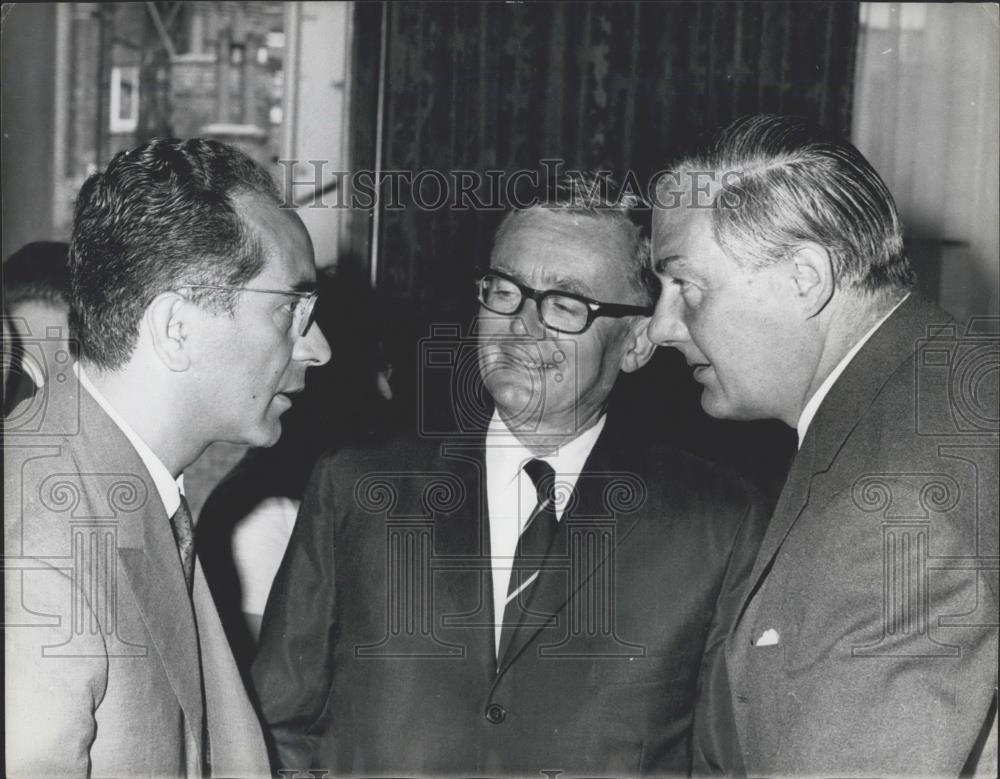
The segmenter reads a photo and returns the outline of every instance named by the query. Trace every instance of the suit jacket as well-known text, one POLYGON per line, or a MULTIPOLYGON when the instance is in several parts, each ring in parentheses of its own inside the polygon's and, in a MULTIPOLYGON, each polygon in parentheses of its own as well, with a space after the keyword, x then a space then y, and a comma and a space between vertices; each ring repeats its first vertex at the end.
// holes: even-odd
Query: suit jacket
POLYGON ((587 460, 539 578, 505 655, 495 659, 490 551, 483 438, 451 442, 411 439, 325 458, 315 470, 266 609, 260 648, 252 669, 265 721, 275 739, 279 765, 289 768, 321 767, 339 775, 451 776, 535 775, 548 769, 593 776, 687 773, 689 741, 699 676, 712 676, 712 664, 722 664, 721 648, 768 513, 748 485, 699 460, 667 448, 643 447, 614 434, 610 420, 587 460))
POLYGON ((196 563, 192 597, 188 595, 171 527, 152 479, 125 435, 69 373, 38 416, 22 415, 5 432, 5 656, 7 773, 12 776, 201 776, 207 764, 214 776, 258 776, 270 773, 263 737, 222 631, 200 564, 196 563))
POLYGON ((893 313, 852 360, 822 403, 794 461, 753 570, 749 593, 727 647, 732 701, 744 759, 750 775, 888 776, 953 775, 976 769, 996 773, 995 699, 997 650, 997 339, 964 332, 948 315, 914 294, 893 313))

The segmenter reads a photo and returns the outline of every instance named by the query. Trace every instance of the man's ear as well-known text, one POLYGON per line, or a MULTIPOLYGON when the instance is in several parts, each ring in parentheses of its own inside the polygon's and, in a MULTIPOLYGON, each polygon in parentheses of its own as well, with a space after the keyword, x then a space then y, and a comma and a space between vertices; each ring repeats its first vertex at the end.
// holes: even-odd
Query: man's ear
POLYGON ((193 304, 176 292, 166 292, 156 297, 146 309, 144 320, 154 352, 163 364, 170 370, 179 372, 189 369, 191 362, 192 344, 190 340, 192 329, 193 304))
POLYGON ((821 312, 831 300, 836 290, 836 280, 832 261, 827 250, 818 244, 810 242, 799 245, 794 251, 791 258, 792 268, 792 281, 795 293, 806 318, 812 318, 821 312))
POLYGON ((622 357, 621 370, 627 373, 633 372, 643 367, 651 358, 656 348, 656 344, 651 341, 648 334, 648 327, 651 317, 635 317, 630 325, 626 338, 626 349, 622 357))

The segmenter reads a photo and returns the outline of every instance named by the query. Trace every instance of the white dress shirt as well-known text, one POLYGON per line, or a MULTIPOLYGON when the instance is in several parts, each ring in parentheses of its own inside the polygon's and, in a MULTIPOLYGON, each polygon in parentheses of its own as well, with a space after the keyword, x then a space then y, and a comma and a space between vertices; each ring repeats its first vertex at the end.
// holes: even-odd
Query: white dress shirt
POLYGON ((183 475, 174 480, 167 468, 143 440, 114 409, 108 401, 92 383, 79 363, 75 363, 73 367, 81 385, 93 398, 118 427, 130 442, 149 473, 168 517, 172 517, 180 505, 180 497, 183 493, 183 475))
POLYGON ((495 411, 486 434, 486 468, 494 609, 495 649, 499 653, 500 636, 512 564, 521 530, 537 504, 537 491, 532 481, 522 468, 531 459, 540 459, 552 466, 556 476, 556 519, 560 520, 568 498, 593 447, 605 426, 606 416, 602 416, 595 424, 551 454, 536 458, 510 431, 495 411))
POLYGON ((800 448, 810 425, 822 402, 836 381, 864 345, 874 334, 878 329, 896 310, 909 296, 909 292, 895 304, 892 309, 869 329, 861 339, 849 350, 808 401, 803 410, 797 423, 798 447, 800 448))

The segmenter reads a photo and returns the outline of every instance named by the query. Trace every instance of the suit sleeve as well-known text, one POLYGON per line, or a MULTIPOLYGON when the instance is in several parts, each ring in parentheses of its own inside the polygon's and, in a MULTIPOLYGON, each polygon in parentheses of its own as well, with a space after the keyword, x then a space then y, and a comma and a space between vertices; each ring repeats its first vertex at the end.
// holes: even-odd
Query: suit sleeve
MULTIPOLYGON (((5 458, 4 533, 4 588, 5 740, 6 777, 76 777, 90 775, 90 750, 96 735, 95 713, 107 689, 108 669, 107 653, 101 629, 73 631, 73 617, 90 628, 98 623, 89 603, 64 570, 53 568, 50 561, 17 555, 29 534, 25 528, 37 528, 42 520, 33 516, 39 503, 29 497, 30 489, 21 487, 22 472, 11 455, 12 446, 5 458), (74 602, 82 608, 83 613, 73 613, 74 602)), ((74 463, 54 460, 53 471, 71 471, 74 463)))
POLYGON ((315 470, 306 491, 289 544, 268 598, 262 625, 259 649, 252 666, 252 676, 258 697, 263 721, 269 734, 277 768, 306 769, 314 767, 318 737, 332 681, 335 608, 336 597, 333 540, 333 529, 337 520, 331 469, 324 460, 315 470))
MULTIPOLYGON (((36 560, 33 570, 6 570, 5 575, 5 721, 6 775, 10 777, 88 777, 90 770, 90 749, 96 735, 95 713, 104 695, 107 683, 107 658, 101 630, 87 631, 73 636, 72 653, 52 654, 53 648, 66 648, 71 636, 72 601, 82 602, 87 612, 81 619, 95 625, 96 618, 66 575, 36 560)), ((31 558, 20 558, 19 562, 32 565, 31 558)))
POLYGON ((743 518, 735 535, 706 642, 699 682, 692 733, 692 776, 724 775, 742 777, 745 771, 733 714, 725 654, 725 644, 731 628, 735 623, 755 561, 757 552, 768 523, 770 508, 763 496, 753 488, 748 486, 743 518))

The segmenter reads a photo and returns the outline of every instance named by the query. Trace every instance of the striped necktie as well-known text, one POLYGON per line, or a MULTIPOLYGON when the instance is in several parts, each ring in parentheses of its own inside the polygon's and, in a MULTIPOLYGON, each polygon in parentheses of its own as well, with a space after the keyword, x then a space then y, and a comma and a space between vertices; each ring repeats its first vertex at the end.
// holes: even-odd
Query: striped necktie
POLYGON ((540 574, 546 555, 558 529, 554 498, 555 472, 549 464, 541 460, 533 459, 524 465, 524 470, 532 480, 536 490, 537 503, 520 535, 516 548, 505 605, 500 644, 500 658, 504 654, 512 633, 519 623, 523 610, 520 604, 525 603, 540 574))

